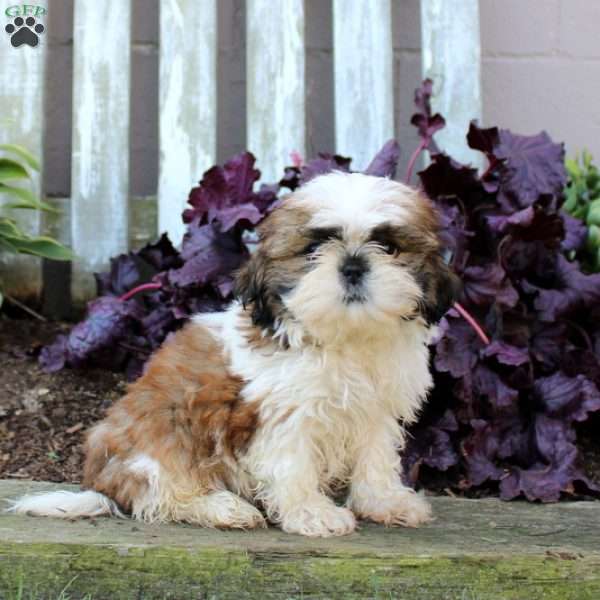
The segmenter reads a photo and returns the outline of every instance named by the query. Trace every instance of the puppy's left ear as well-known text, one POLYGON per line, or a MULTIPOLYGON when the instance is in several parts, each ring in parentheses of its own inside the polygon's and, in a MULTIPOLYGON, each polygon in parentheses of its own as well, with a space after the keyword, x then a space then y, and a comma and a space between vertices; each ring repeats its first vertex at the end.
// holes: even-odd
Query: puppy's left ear
POLYGON ((250 308, 253 323, 262 328, 267 328, 273 325, 275 319, 267 281, 268 258, 259 248, 237 273, 234 289, 234 294, 242 303, 245 309, 250 308))
POLYGON ((446 263, 441 256, 436 254, 429 259, 422 272, 418 278, 423 291, 421 309, 423 315, 428 324, 436 324, 459 298, 462 291, 462 283, 458 277, 446 263))

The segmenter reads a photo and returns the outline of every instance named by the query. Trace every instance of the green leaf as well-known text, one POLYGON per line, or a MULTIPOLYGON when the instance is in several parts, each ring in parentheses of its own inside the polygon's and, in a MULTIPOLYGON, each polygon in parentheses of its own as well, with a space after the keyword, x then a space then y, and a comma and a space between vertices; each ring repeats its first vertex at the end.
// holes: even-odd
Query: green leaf
POLYGON ((25 148, 19 145, 13 144, 0 144, 0 149, 5 151, 10 152, 18 156, 23 160, 24 160, 29 167, 37 171, 41 170, 40 169, 40 165, 36 158, 25 148))
POLYGON ((595 225, 600 226, 600 199, 597 199, 590 203, 589 208, 587 215, 586 221, 588 225, 595 225))
POLYGON ((28 179, 29 175, 26 169, 16 161, 5 158, 0 158, 0 183, 3 183, 7 181, 21 179, 28 179))
POLYGON ((596 252, 597 249, 600 249, 600 228, 595 225, 590 225, 588 231, 588 236, 586 241, 586 245, 587 249, 591 252, 596 252))
POLYGON ((5 217, 0 217, 0 237, 27 237, 25 235, 14 221, 5 217))
POLYGON ((600 174, 595 168, 589 171, 586 178, 586 183, 588 187, 592 189, 596 189, 600 183, 600 174))
POLYGON ((0 251, 3 251, 15 254, 18 254, 18 249, 14 245, 10 243, 0 234, 0 251))
POLYGON ((569 213, 573 213, 577 206, 577 198, 578 200, 577 191, 573 186, 565 188, 565 195, 566 199, 563 208, 569 213))
POLYGON ((49 204, 48 204, 40 200, 28 189, 15 187, 0 183, 0 194, 6 194, 14 196, 18 198, 18 201, 2 205, 7 208, 17 209, 27 209, 38 210, 48 212, 58 213, 61 212, 49 204))
POLYGON ((568 173, 571 178, 576 178, 581 176, 581 171, 579 166, 575 160, 568 158, 565 161, 565 166, 568 173))
POLYGON ((66 261, 73 260, 75 256, 71 250, 49 237, 33 237, 26 239, 16 237, 12 238, 8 237, 7 241, 15 246, 19 252, 59 261, 66 261))

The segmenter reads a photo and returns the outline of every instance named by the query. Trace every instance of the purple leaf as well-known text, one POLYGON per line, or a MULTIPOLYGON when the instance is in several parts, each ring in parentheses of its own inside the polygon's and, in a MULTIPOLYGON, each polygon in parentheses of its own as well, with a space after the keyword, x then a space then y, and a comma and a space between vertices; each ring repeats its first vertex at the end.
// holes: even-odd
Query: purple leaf
POLYGON ((446 155, 439 153, 432 156, 432 163, 423 171, 419 173, 420 178, 426 193, 431 199, 446 199, 450 197, 457 197, 465 203, 471 203, 481 199, 484 193, 483 187, 478 179, 476 169, 465 166, 446 155))
POLYGON ((487 357, 493 357, 501 364, 512 366, 518 366, 529 362, 529 351, 525 348, 520 348, 498 340, 494 340, 489 345, 484 347, 481 352, 481 355, 487 357))
POLYGON ((416 112, 411 119, 411 123, 417 128, 418 134, 423 140, 425 147, 429 147, 432 153, 438 152, 432 139, 434 134, 445 126, 445 119, 438 113, 432 115, 431 104, 431 100, 433 85, 431 79, 425 79, 422 84, 415 92, 415 102, 416 112))
POLYGON ((315 177, 319 175, 328 173, 332 171, 337 171, 350 172, 350 167, 351 159, 343 156, 324 153, 319 153, 318 158, 308 161, 305 165, 301 167, 301 173, 299 181, 300 185, 306 183, 315 177))
POLYGON ((138 256, 143 260, 154 268, 156 272, 163 271, 180 266, 181 262, 180 254, 173 245, 166 234, 162 234, 158 241, 153 244, 148 244, 138 252, 138 256))
POLYGON ((452 324, 448 331, 437 344, 434 362, 437 370, 450 373, 454 377, 458 378, 470 373, 477 362, 477 351, 481 344, 478 337, 473 330, 465 321, 456 319, 449 319, 447 316, 447 321, 452 324))
POLYGON ((463 292, 466 299, 471 303, 478 305, 488 305, 495 302, 505 307, 510 308, 515 306, 519 300, 519 296, 507 275, 499 265, 494 263, 489 263, 484 266, 475 266, 466 268, 463 273, 463 292))
POLYGON ((471 121, 466 138, 470 148, 478 150, 486 154, 489 158, 494 156, 496 150, 499 145, 500 141, 499 129, 496 127, 484 128, 480 128, 476 121, 471 121))
POLYGON ((548 213, 540 204, 536 203, 522 210, 513 213, 507 216, 487 216, 487 222, 491 230, 497 233, 509 233, 513 239, 529 242, 539 241, 550 247, 558 247, 564 235, 564 220, 556 213, 548 213))
POLYGON ((564 146, 553 142, 545 131, 535 135, 526 136, 513 134, 507 130, 499 130, 499 144, 495 150, 495 154, 497 158, 504 161, 501 172, 499 199, 500 204, 504 206, 514 206, 524 208, 536 202, 541 195, 560 196, 566 183, 566 173, 564 165, 564 146))
POLYGON ((141 275, 138 261, 133 253, 122 254, 110 260, 110 270, 108 273, 94 274, 97 286, 97 293, 100 295, 111 295, 120 296, 141 282, 141 275))
POLYGON ((506 384, 500 374, 480 362, 475 368, 471 376, 467 375, 460 380, 456 389, 456 393, 465 401, 469 403, 481 401, 485 396, 494 407, 503 408, 509 407, 514 405, 518 398, 518 391, 512 388, 506 384))
POLYGON ((365 171, 366 174, 375 176, 392 178, 395 176, 397 165, 400 155, 400 148, 397 142, 393 138, 387 142, 385 144, 373 159, 365 171))
POLYGON ((536 360, 547 368, 554 369, 558 367, 563 356, 564 342, 567 338, 567 328, 564 323, 560 323, 538 325, 533 331, 534 334, 531 341, 531 356, 536 360))
POLYGON ((462 450, 467 469, 467 473, 469 480, 472 485, 480 485, 488 480, 496 480, 500 478, 502 474, 502 470, 496 465, 499 445, 498 437, 494 433, 490 425, 483 420, 473 420, 471 424, 473 432, 462 442, 462 450))
POLYGON ((237 239, 229 233, 221 232, 216 224, 191 227, 185 235, 181 253, 184 263, 181 268, 170 271, 168 279, 171 284, 181 287, 193 285, 200 286, 238 268, 246 258, 246 254, 237 239))
POLYGON ((543 415, 538 415, 535 422, 534 437, 540 456, 540 461, 525 469, 517 467, 513 468, 508 476, 502 479, 500 486, 501 497, 505 499, 511 499, 523 493, 528 500, 540 500, 544 502, 555 502, 559 500, 562 493, 574 494, 574 482, 579 481, 589 488, 594 488, 578 468, 578 452, 574 443, 575 436, 566 423, 543 415))
POLYGON ((549 415, 558 416, 567 421, 573 420, 578 421, 585 421, 590 413, 600 410, 600 394, 595 384, 582 375, 574 377, 568 377, 559 371, 552 375, 538 379, 535 383, 535 391, 543 403, 549 415))
POLYGON ((561 215, 563 219, 565 235, 562 245, 563 252, 578 252, 583 246, 587 237, 587 228, 584 222, 577 218, 561 210, 561 215))
POLYGON ((62 334, 57 336, 55 340, 50 344, 42 348, 39 359, 40 366, 47 372, 55 372, 64 368, 67 362, 67 342, 68 336, 62 334))
POLYGON ((497 192, 499 183, 499 167, 503 164, 503 160, 496 157, 494 153, 499 143, 499 131, 497 127, 493 127, 485 129, 479 127, 475 121, 471 121, 467 137, 468 146, 485 153, 489 163, 487 168, 481 179, 484 189, 489 192, 497 192))
POLYGON ((540 319, 544 321, 553 322, 568 313, 581 308, 592 307, 600 303, 600 273, 587 275, 580 271, 578 263, 568 261, 563 255, 557 255, 556 260, 556 281, 553 288, 543 288, 539 286, 532 286, 533 289, 537 289, 538 293, 535 302, 535 307, 540 313, 540 319))
POLYGON ((188 201, 192 208, 184 211, 184 221, 189 222, 196 221, 200 224, 219 222, 223 231, 227 231, 238 225, 247 226, 254 225, 260 221, 269 207, 276 199, 276 192, 274 186, 264 187, 257 193, 253 192, 253 186, 260 176, 260 171, 254 168, 255 158, 250 152, 242 152, 225 163, 223 167, 215 166, 207 171, 199 185, 191 190, 188 201))

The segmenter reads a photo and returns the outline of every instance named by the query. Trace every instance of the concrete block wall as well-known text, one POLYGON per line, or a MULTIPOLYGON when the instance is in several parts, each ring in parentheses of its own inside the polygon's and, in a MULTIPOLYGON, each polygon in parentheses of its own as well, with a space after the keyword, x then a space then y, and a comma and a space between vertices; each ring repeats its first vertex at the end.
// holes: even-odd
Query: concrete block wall
MULTIPOLYGON (((521 133, 535 133, 545 128, 555 140, 565 141, 569 155, 586 147, 600 160, 600 48, 597 32, 600 28, 600 3, 593 0, 480 0, 484 124, 505 127, 521 133)), ((158 155, 158 0, 133 0, 132 92, 130 149, 132 172, 130 187, 132 195, 152 195, 156 192, 158 155)), ((47 107, 45 192, 50 195, 70 196, 70 177, 72 42, 72 18, 73 0, 50 0, 48 28, 47 107)), ((245 0, 219 0, 219 63, 218 160, 223 160, 246 147, 245 124, 245 0)), ((333 92, 332 10, 330 0, 305 0, 307 20, 306 40, 307 112, 307 144, 309 157, 320 151, 332 151, 334 143, 333 92)), ((420 27, 419 0, 393 0, 394 83, 396 136, 402 147, 401 174, 417 141, 409 121, 413 108, 413 93, 421 78, 420 27)), ((355 0, 348 0, 349 10, 355 0)))
POLYGON ((483 61, 482 69, 483 91, 483 117, 486 124, 497 124, 521 133, 534 133, 545 128, 554 140, 565 142, 569 156, 586 147, 600 162, 600 44, 597 39, 600 23, 600 2, 585 0, 480 0, 483 61))

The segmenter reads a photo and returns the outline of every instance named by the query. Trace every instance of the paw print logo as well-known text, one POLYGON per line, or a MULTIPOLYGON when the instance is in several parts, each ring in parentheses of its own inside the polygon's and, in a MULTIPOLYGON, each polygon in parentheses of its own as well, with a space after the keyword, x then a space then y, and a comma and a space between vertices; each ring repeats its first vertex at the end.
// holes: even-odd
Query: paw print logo
POLYGON ((36 23, 35 18, 30 16, 25 19, 21 17, 16 17, 13 22, 6 25, 5 29, 6 33, 10 35, 11 44, 16 48, 24 44, 34 47, 38 45, 39 41, 39 35, 43 33, 45 29, 41 23, 36 23))

